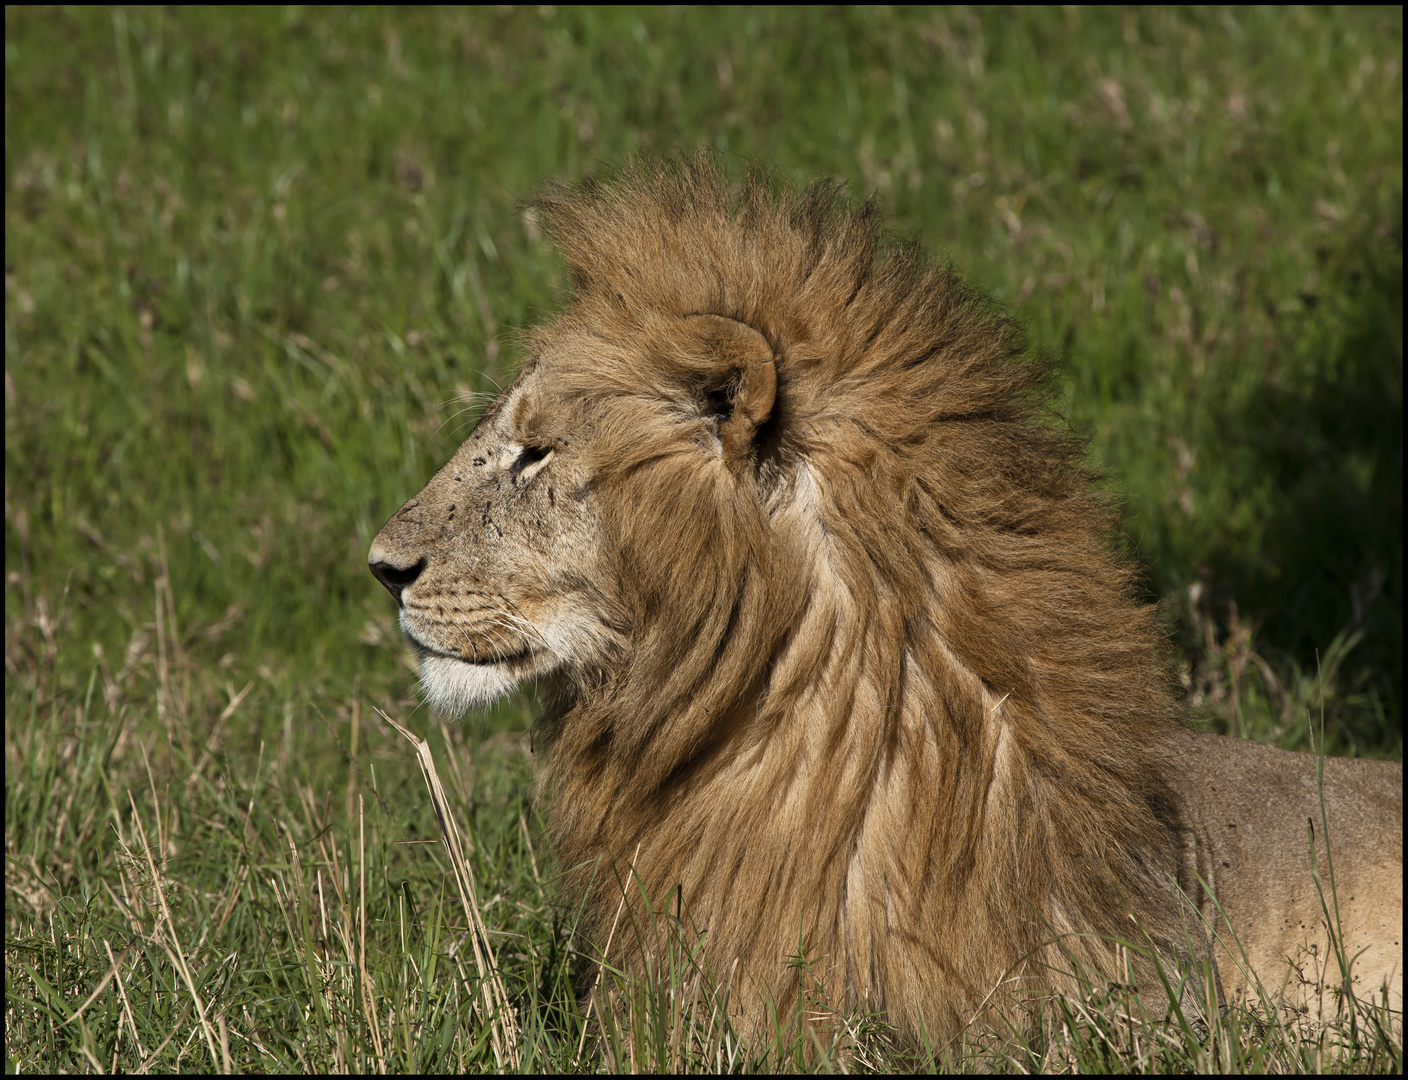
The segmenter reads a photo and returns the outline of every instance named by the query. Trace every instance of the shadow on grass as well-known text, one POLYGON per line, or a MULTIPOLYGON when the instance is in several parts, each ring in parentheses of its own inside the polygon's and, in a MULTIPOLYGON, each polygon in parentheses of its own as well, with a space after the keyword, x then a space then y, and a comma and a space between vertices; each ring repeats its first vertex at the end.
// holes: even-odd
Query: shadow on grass
POLYGON ((1220 602, 1232 598, 1259 627, 1262 642, 1275 644, 1296 666, 1312 672, 1334 634, 1360 635, 1340 673, 1342 693, 1352 706, 1339 712, 1339 736, 1360 752, 1401 754, 1402 634, 1402 210, 1384 233, 1367 227, 1357 241, 1334 253, 1322 253, 1325 285, 1317 295, 1302 294, 1300 310, 1283 318, 1283 356, 1266 365, 1273 374, 1252 394, 1231 395, 1219 425, 1246 483, 1269 487, 1270 497, 1258 551, 1213 550, 1203 572, 1220 602))

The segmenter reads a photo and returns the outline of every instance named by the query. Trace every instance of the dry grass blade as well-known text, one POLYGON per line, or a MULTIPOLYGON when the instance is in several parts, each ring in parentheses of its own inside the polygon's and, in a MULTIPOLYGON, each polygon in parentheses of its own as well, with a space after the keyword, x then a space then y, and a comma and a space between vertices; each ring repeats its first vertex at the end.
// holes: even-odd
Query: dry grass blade
POLYGON ((363 801, 359 795, 358 809, 359 846, 358 851, 358 926, 359 942, 358 961, 363 1010, 373 1042, 378 1072, 383 1076, 386 1072, 385 1051, 377 1015, 372 1005, 373 989, 366 962, 367 951, 366 942, 366 854, 364 808, 363 801))
MULTIPOLYGON (((605 961, 610 949, 626 898, 625 886, 617 908, 602 956, 602 962, 598 967, 590 996, 590 1000, 593 1005, 597 1005, 599 1022, 600 1018, 599 1004, 597 1002, 597 994, 605 967, 605 961)), ((574 1062, 580 1064, 587 1035, 587 1026, 584 1022, 574 1062)), ((639 853, 639 845, 638 843, 631 862, 632 868, 639 853)), ((603 1032, 605 1027, 603 1023, 603 1032)))
POLYGON ((480 914, 473 874, 464 855, 462 840, 437 773, 429 743, 415 735, 378 708, 377 712, 413 745, 432 800, 444 847, 455 872, 456 880, 471 930, 470 936, 476 964, 480 977, 486 1016, 490 1022, 491 1044, 498 1067, 517 1068, 519 1063, 519 1035, 518 1026, 488 940, 487 930, 480 914))
POLYGON ((211 728, 206 740, 200 759, 192 770, 187 782, 192 782, 198 777, 213 758, 220 732, 224 725, 236 712, 255 685, 251 679, 238 693, 232 694, 228 705, 224 708, 211 728))
POLYGON ((207 1018, 205 1008, 175 931, 175 925, 166 901, 164 888, 133 798, 129 790, 128 795, 133 814, 133 821, 138 833, 161 911, 162 918, 155 936, 157 942, 166 952, 185 982, 194 1002, 213 1064, 218 1069, 222 1062, 216 1049, 214 1033, 207 1018), (172 945, 167 947, 163 930, 169 930, 172 945))
POLYGON ((104 948, 113 969, 122 1007, 123 1015, 129 1026, 134 1044, 142 1060, 150 1060, 143 1046, 126 992, 119 966, 119 962, 114 956, 108 940, 104 937, 103 942, 104 948))

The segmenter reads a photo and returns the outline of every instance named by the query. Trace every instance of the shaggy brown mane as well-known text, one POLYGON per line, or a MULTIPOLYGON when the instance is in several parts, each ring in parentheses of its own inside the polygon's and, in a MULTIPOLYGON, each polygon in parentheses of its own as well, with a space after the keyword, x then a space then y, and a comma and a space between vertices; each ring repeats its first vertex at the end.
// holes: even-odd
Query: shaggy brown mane
MULTIPOLYGON (((622 630, 620 660, 561 682, 545 720, 548 817, 571 887, 587 897, 585 933, 601 946, 618 918, 619 880, 631 880, 623 926, 644 925, 642 893, 664 911, 677 885, 716 972, 732 972, 741 1009, 756 1020, 768 998, 787 1016, 797 983, 784 961, 800 949, 835 1004, 884 1008, 907 1031, 953 1032, 990 1000, 1009 1004, 1015 991, 1061 989, 1070 964, 1052 942, 1095 970, 1114 972, 1112 936, 1140 941, 1135 922, 1168 952, 1188 955, 1167 880, 1177 865, 1173 802, 1150 751, 1175 720, 1153 610, 1135 600, 1131 570, 1110 549, 1111 509, 1093 493, 1078 441, 1041 418, 1048 367, 1025 353, 1011 323, 948 268, 882 230, 874 207, 852 208, 834 182, 796 190, 756 173, 734 188, 713 158, 636 164, 610 183, 551 188, 535 206, 566 256, 574 292, 567 312, 533 335, 532 352, 553 358, 556 391, 589 416, 592 492, 617 583, 611 622, 622 630), (730 319, 758 331, 771 349, 777 399, 737 461, 701 447, 699 417, 740 408, 748 367, 716 328, 730 319), (682 329, 698 314, 724 317, 700 324, 714 348, 702 351, 682 329)), ((629 967, 649 963, 649 934, 616 933, 629 967)))

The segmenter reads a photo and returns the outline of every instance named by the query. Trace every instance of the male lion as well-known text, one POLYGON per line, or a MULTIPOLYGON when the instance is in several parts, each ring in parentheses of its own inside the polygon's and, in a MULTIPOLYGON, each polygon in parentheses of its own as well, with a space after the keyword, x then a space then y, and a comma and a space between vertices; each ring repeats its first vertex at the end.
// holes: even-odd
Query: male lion
POLYGON ((734 1012, 756 1030, 793 1013, 802 954, 817 992, 837 1008, 880 1008, 902 1032, 943 1038, 977 1017, 1020 1022, 1033 995, 1074 990, 1071 970, 1136 981, 1152 1002, 1167 1000, 1141 951, 1160 956, 1173 979, 1210 957, 1227 995, 1256 992, 1227 922, 1265 992, 1322 1004, 1317 986, 1338 973, 1306 838, 1313 827, 1320 877, 1328 887, 1327 828, 1343 944, 1362 995, 1384 989, 1401 1008, 1402 766, 1364 761, 1325 761, 1322 807, 1313 758, 1186 730, 1172 695, 1153 610, 1133 598, 1133 570, 1110 550, 1111 512, 1092 492, 1078 442, 1042 423, 1036 403, 1048 372, 1022 355, 1009 323, 955 275, 880 231, 873 208, 853 209, 827 181, 798 192, 756 175, 734 190, 712 158, 632 165, 613 183, 550 188, 535 206, 566 255, 574 291, 567 310, 531 334, 528 363, 449 462, 381 530, 369 551, 370 568, 396 598, 431 704, 458 715, 534 678, 548 703, 540 726, 547 819, 590 938, 602 949, 612 933, 628 970, 651 971, 656 945, 647 911, 687 911, 716 977, 731 980, 734 1012))

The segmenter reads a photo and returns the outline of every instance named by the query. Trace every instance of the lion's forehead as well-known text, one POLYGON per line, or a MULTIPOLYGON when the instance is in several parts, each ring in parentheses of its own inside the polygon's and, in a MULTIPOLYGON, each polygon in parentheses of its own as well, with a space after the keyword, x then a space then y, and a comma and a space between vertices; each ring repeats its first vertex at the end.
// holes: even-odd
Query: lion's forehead
POLYGON ((489 408, 475 433, 486 453, 492 453, 501 448, 511 450, 519 449, 530 439, 552 437, 566 421, 567 404, 555 386, 553 365, 534 359, 489 408))

